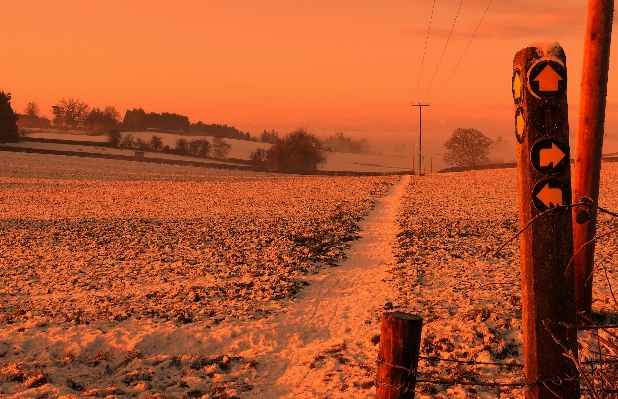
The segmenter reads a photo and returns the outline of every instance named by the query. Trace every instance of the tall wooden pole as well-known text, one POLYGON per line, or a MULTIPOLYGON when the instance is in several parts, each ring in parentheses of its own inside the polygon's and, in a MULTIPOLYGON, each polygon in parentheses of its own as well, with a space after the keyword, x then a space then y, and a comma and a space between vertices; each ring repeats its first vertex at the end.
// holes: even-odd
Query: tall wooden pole
MULTIPOLYGON (((573 184, 573 193, 576 201, 586 197, 590 198, 594 204, 598 204, 601 163, 605 116, 611 35, 614 4, 614 0, 589 0, 585 38, 580 101, 580 110, 577 137, 573 184)), ((574 258, 577 310, 590 315, 592 304, 592 278, 595 244, 590 244, 574 258)), ((596 235, 597 211, 591 208, 586 210, 590 216, 587 222, 580 224, 573 218, 574 247, 576 251, 596 235)), ((582 208, 573 210, 574 213, 581 212, 582 208)))
POLYGON ((429 104, 423 104, 420 103, 416 104, 412 104, 412 106, 416 106, 419 107, 419 175, 422 175, 422 107, 429 106, 431 105, 429 104))
MULTIPOLYGON (((575 365, 563 355, 563 347, 554 341, 554 337, 577 357, 577 332, 574 327, 576 320, 574 293, 574 276, 572 272, 565 274, 565 270, 573 253, 572 218, 571 211, 549 212, 535 220, 520 236, 524 370, 527 385, 525 395, 526 399, 579 399, 580 395, 575 365), (560 380, 558 384, 546 380, 560 380)), ((512 76, 517 152, 519 207, 519 228, 526 227, 533 218, 555 207, 571 203, 571 191, 568 118, 566 57, 562 48, 557 44, 545 47, 527 47, 517 53, 514 59, 512 76)))

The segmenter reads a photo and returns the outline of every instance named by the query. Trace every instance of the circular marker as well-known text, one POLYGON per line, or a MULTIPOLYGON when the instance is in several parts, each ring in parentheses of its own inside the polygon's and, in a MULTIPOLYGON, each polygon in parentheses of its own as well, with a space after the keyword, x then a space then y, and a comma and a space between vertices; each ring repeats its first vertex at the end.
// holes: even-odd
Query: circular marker
POLYGON ((547 99, 556 98, 562 95, 566 92, 567 82, 567 76, 565 67, 561 62, 555 59, 550 59, 542 58, 533 65, 528 72, 527 86, 532 95, 541 99, 547 99))
POLYGON ((525 126, 526 124, 524 114, 524 109, 518 106, 515 115, 515 133, 517 140, 520 144, 523 144, 525 140, 525 126))
POLYGON ((522 88, 523 84, 521 76, 521 71, 518 69, 516 69, 513 74, 512 81, 512 92, 515 104, 520 104, 522 100, 523 94, 523 92, 522 88))
POLYGON ((532 166, 540 173, 552 176, 557 175, 563 172, 570 166, 569 146, 564 143, 555 139, 548 138, 537 141, 532 147, 530 155, 532 166))
POLYGON ((538 182, 534 187, 532 191, 532 200, 535 207, 539 212, 543 212, 557 206, 567 205, 571 203, 571 194, 568 186, 560 180, 553 178, 548 178, 538 182))

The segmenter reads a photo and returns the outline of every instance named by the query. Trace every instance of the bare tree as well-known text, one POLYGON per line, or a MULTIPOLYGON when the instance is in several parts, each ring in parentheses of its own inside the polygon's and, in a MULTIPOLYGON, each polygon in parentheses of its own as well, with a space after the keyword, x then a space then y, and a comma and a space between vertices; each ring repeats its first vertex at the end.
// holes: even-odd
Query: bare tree
POLYGON ((152 150, 157 151, 161 150, 163 147, 163 142, 161 137, 156 135, 153 135, 150 140, 149 143, 152 150))
POLYGON ((481 132, 472 128, 465 129, 461 128, 456 128, 451 137, 443 146, 449 151, 444 155, 444 162, 447 164, 460 166, 477 165, 487 163, 489 158, 489 152, 494 141, 487 137, 481 132))
POLYGON ((149 142, 142 139, 142 138, 139 137, 135 139, 134 143, 134 147, 142 151, 146 151, 150 149, 150 147, 149 142))
POLYGON ((52 112, 54 116, 54 125, 64 127, 74 128, 82 125, 88 116, 90 111, 87 104, 76 99, 70 98, 66 101, 63 97, 60 102, 52 107, 52 112))
POLYGON ((185 138, 181 138, 176 140, 175 150, 178 154, 182 155, 186 155, 188 152, 188 142, 185 138))
POLYGON ((300 128, 285 137, 267 151, 266 156, 266 161, 267 167, 271 170, 294 173, 300 173, 317 169, 317 165, 325 162, 327 152, 323 145, 322 141, 315 136, 300 128))
POLYGON ((266 162, 267 156, 267 150, 262 148, 258 148, 253 152, 251 153, 249 157, 253 164, 258 165, 262 165, 266 162))
POLYGON ((195 139, 188 142, 188 152, 190 155, 203 156, 208 156, 211 150, 211 145, 209 141, 205 139, 195 139))
POLYGON ((130 149, 134 148, 134 139, 133 135, 129 133, 130 134, 126 134, 122 139, 120 145, 121 147, 130 149))
POLYGON ((104 110, 103 109, 103 114, 108 116, 111 119, 117 122, 118 123, 121 121, 120 114, 113 106, 106 106, 104 110))
POLYGON ((115 148, 119 147, 120 144, 122 139, 122 135, 118 129, 110 129, 107 134, 108 142, 111 146, 115 148))
POLYGON ((29 102, 24 109, 24 114, 29 116, 32 117, 37 117, 38 119, 40 111, 38 105, 34 102, 29 102))
POLYGON ((231 145, 221 137, 214 137, 212 147, 213 156, 216 158, 222 159, 226 158, 231 148, 231 145))

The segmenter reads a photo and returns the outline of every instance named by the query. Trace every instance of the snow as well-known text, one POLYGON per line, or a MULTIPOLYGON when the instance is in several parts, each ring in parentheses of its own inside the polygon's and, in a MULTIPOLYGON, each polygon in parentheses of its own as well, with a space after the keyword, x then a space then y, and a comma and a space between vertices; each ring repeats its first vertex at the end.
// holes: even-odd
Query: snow
MULTIPOLYGON (((358 154, 334 152, 329 152, 325 163, 318 165, 319 170, 336 171, 379 172, 393 172, 411 170, 412 166, 410 156, 392 156, 376 154, 358 154)), ((134 150, 119 149, 67 144, 41 143, 24 141, 16 144, 8 144, 11 146, 52 150, 77 151, 85 153, 91 152, 95 153, 106 154, 133 156, 134 150)), ((227 157, 231 158, 249 160, 251 153, 259 148, 269 149, 273 144, 258 142, 225 138, 232 147, 227 157)), ((166 133, 140 132, 127 132, 123 134, 131 134, 136 138, 140 138, 147 141, 154 135, 161 136, 164 145, 174 148, 176 142, 180 137, 188 140, 201 139, 213 140, 211 136, 185 136, 166 133)), ((102 142, 106 142, 106 136, 69 135, 64 133, 33 132, 28 135, 35 138, 57 139, 102 142)), ((183 160, 204 161, 204 158, 195 158, 157 152, 147 152, 145 157, 183 160)), ((208 162, 226 163, 208 158, 208 162)))
MULTIPOLYGON (((0 161, 0 360, 0 393, 8 397, 112 397, 165 398, 186 397, 225 398, 366 398, 374 395, 381 312, 392 309, 421 315, 424 319, 421 355, 452 359, 522 364, 522 344, 518 249, 517 239, 494 258, 491 252, 517 232, 517 172, 508 169, 407 177, 314 177, 277 175, 34 154, 5 153, 0 161)), ((520 366, 463 365, 436 360, 420 360, 420 379, 458 379, 518 383, 524 379, 520 366)), ((597 244, 597 257, 607 271, 595 277, 593 310, 598 321, 617 324, 616 307, 608 286, 618 287, 618 271, 614 254, 618 238, 611 235, 597 244)), ((489 388, 418 383, 418 398, 496 398, 497 392, 489 388)), ((618 200, 618 163, 603 163, 600 205, 611 209, 618 200)), ((581 355, 589 360, 599 345, 584 332, 580 332, 581 355)), ((618 221, 602 214, 598 227, 601 233, 618 227, 618 221)), ((522 398, 521 388, 501 388, 500 397, 522 398)))
POLYGON ((327 273, 341 261, 358 231, 357 223, 399 177, 303 177, 250 173, 33 154, 7 153, 3 159, 0 178, 0 246, 4 249, 0 257, 0 372, 5 383, 0 388, 4 394, 63 395, 90 392, 98 397, 114 387, 119 395, 139 397, 151 392, 173 396, 236 395, 253 389, 256 374, 269 375, 269 369, 259 366, 259 354, 279 342, 280 336, 255 338, 247 331, 263 332, 273 316, 288 309, 298 291, 309 284, 314 273, 327 273), (197 360, 206 365, 193 367, 197 360))
POLYGON ((539 51, 539 56, 544 57, 552 57, 557 58, 564 53, 558 41, 547 41, 545 42, 534 42, 527 47, 536 47, 539 51))
MULTIPOLYGON (((94 154, 104 154, 118 156, 135 157, 135 149, 128 149, 110 148, 105 146, 97 147, 88 145, 70 144, 46 143, 26 141, 16 143, 10 143, 2 144, 8 147, 24 148, 49 151, 62 151, 77 152, 85 154, 91 153, 94 154)), ((236 163, 226 162, 221 160, 210 158, 203 158, 177 155, 161 152, 152 152, 146 151, 145 158, 157 158, 181 161, 188 161, 214 163, 230 165, 237 165, 236 163)))

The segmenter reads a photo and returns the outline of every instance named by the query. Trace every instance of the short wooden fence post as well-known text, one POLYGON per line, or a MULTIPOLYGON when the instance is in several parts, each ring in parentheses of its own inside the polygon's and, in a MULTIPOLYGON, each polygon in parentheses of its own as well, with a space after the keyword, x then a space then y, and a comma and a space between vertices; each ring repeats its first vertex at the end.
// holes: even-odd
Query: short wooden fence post
POLYGON ((421 339, 422 323, 422 317, 401 312, 383 313, 382 318, 378 366, 378 378, 376 394, 376 399, 413 399, 416 381, 416 376, 421 339))

